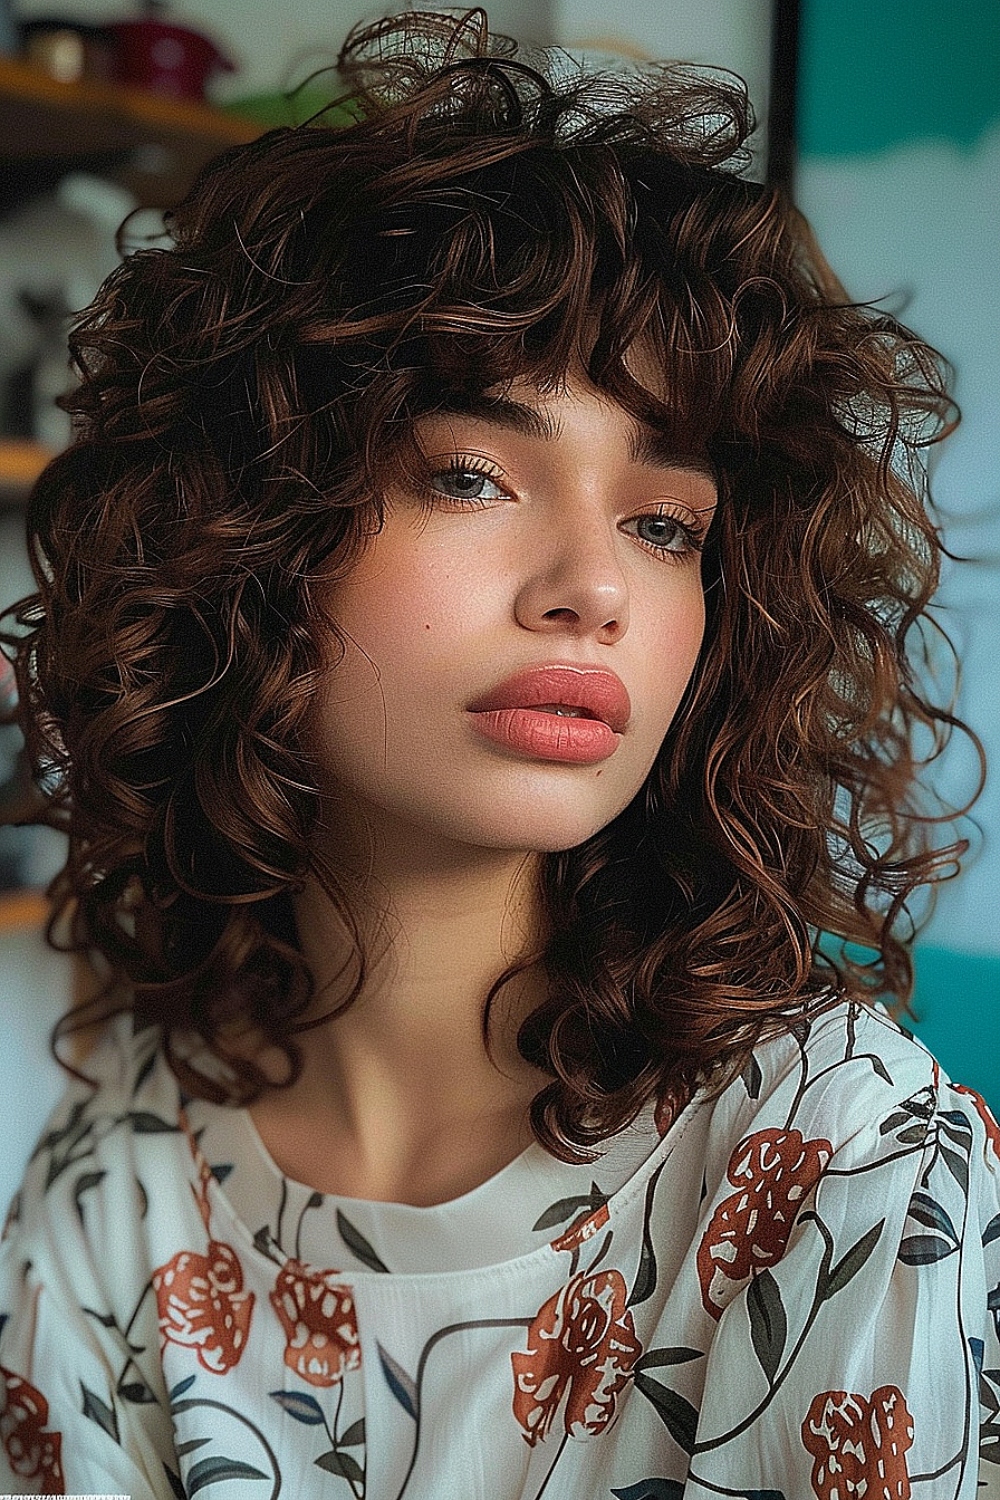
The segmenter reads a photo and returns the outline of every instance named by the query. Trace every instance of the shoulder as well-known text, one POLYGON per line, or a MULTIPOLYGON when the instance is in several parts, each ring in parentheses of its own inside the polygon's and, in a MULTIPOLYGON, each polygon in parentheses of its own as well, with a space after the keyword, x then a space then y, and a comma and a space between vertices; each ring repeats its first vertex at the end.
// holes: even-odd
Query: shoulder
POLYGON ((883 1011, 846 1001, 829 1006, 785 1035, 767 1040, 756 1048, 738 1077, 713 1099, 706 1137, 704 1186, 709 1198, 723 1199, 751 1184, 787 1201, 788 1210, 815 1190, 848 1194, 845 1213, 861 1202, 880 1203, 903 1221, 916 1193, 936 1192, 955 1222, 990 1230, 1000 1207, 1000 1130, 984 1100, 972 1090, 952 1082, 933 1056, 883 1011))
MULTIPOLYGON (((839 1004, 756 1048, 739 1078, 715 1098, 707 1139, 697 1268, 704 1308, 715 1319, 767 1267, 790 1288, 815 1285, 821 1301, 864 1268, 856 1286, 878 1306, 894 1276, 921 1271, 941 1286, 960 1264, 967 1279, 977 1261, 984 1277, 984 1251, 992 1257, 1000 1239, 1000 1132, 982 1098, 950 1081, 931 1054, 883 1013, 859 1005, 839 1004)), ((841 1313, 851 1299, 839 1299, 841 1313)))
POLYGON ((715 1100, 713 1125, 719 1134, 737 1138, 765 1126, 795 1128, 801 1137, 824 1139, 831 1150, 846 1147, 851 1140, 903 1109, 914 1122, 929 1119, 949 1081, 932 1055, 883 1011, 854 1002, 840 1001, 796 1022, 787 1033, 770 1038, 757 1045, 741 1072, 715 1100))
MULTIPOLYGON (((74 1304, 95 1296, 108 1275, 108 1258, 113 1249, 117 1275, 127 1274, 128 1257, 141 1263, 139 1243, 148 1239, 149 1194, 144 1183, 155 1178, 159 1197, 166 1167, 170 1180, 191 1157, 180 1121, 177 1085, 158 1052, 156 1034, 149 1030, 133 1036, 129 1018, 117 1018, 80 1070, 87 1076, 73 1080, 47 1122, 10 1209, 1 1248, 7 1270, 30 1268, 33 1279, 74 1304)), ((186 1180, 194 1171, 181 1171, 186 1180)))
MULTIPOLYGON (((958 1249, 962 1235, 989 1243, 1000 1235, 1000 1131, 986 1103, 971 1090, 952 1083, 933 1056, 882 1011, 845 1002, 830 1006, 785 1036, 770 1039, 756 1049, 741 1073, 713 1102, 707 1142, 704 1194, 714 1215, 709 1238, 770 1236, 768 1257, 780 1258, 807 1201, 810 1219, 840 1223, 839 1239, 881 1234, 905 1263, 909 1255, 943 1257, 958 1249)), ((705 1272, 728 1277, 729 1268, 706 1261, 705 1272)))
POLYGON ((149 1291, 156 1260, 194 1205, 186 1174, 191 1156, 179 1119, 177 1086, 159 1055, 153 1032, 134 1037, 124 1017, 83 1065, 88 1076, 72 1082, 44 1130, 11 1209, 0 1250, 0 1408, 6 1400, 0 1447, 0 1484, 14 1476, 54 1494, 104 1475, 108 1489, 150 1497, 162 1492, 164 1462, 173 1467, 169 1410, 163 1377, 154 1356, 137 1365, 144 1352, 158 1350, 157 1306, 149 1291))
MULTIPOLYGON (((696 1221, 675 1286, 685 1290, 685 1336, 662 1335, 636 1366, 636 1386, 662 1411, 689 1413, 691 1478, 716 1493, 740 1493, 829 1494, 831 1478, 849 1471, 881 1493, 909 1494, 909 1481, 954 1474, 963 1495, 974 1490, 982 1408, 984 1456, 995 1448, 996 1373, 1000 1359, 1000 1132, 979 1096, 951 1082, 928 1051, 877 1009, 837 1003, 756 1047, 738 1079, 700 1104, 701 1138, 706 1144, 696 1221), (707 1356, 701 1373, 691 1350, 707 1356), (675 1372, 678 1352, 691 1362, 675 1372)), ((696 1139, 698 1108, 688 1116, 696 1139)))
POLYGON ((814 1079, 821 1073, 832 1078, 838 1088, 850 1074, 853 1087, 880 1094, 883 1087, 888 1093, 910 1092, 913 1086, 931 1084, 941 1073, 935 1058, 911 1033, 894 1021, 883 1007, 841 1000, 829 1004, 790 1028, 789 1032, 765 1042, 755 1053, 765 1071, 775 1082, 790 1071, 806 1071, 814 1079), (879 1087, 875 1089, 870 1080, 877 1080, 879 1087))

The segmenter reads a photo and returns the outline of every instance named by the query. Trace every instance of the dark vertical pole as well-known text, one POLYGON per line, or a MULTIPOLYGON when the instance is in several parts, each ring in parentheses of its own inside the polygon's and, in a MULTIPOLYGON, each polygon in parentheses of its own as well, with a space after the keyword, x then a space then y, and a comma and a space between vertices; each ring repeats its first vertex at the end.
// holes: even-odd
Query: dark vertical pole
POLYGON ((770 93, 767 134, 767 181, 791 194, 794 188, 800 17, 800 0, 773 0, 770 93))

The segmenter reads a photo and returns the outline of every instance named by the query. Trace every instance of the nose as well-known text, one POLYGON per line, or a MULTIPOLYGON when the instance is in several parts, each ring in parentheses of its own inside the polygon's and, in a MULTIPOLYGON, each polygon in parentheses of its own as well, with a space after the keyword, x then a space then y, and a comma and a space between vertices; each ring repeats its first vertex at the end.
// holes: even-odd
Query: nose
POLYGON ((628 630, 628 590, 617 547, 617 533, 599 522, 586 529, 581 523, 573 527, 571 535, 564 538, 549 532, 540 546, 534 547, 526 576, 515 600, 515 615, 520 625, 535 631, 594 638, 604 645, 618 640, 628 630))

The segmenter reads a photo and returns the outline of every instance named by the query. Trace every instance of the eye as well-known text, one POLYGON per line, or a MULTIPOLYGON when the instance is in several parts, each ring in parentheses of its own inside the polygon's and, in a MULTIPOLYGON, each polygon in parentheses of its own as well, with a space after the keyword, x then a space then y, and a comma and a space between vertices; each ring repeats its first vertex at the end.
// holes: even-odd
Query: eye
POLYGON ((663 512, 655 512, 636 516, 623 523, 623 529, 629 529, 646 547, 655 552, 678 557, 700 553, 703 548, 703 537, 693 528, 674 516, 663 512))
POLYGON ((442 498, 460 503, 487 504, 507 498, 507 493, 499 484, 499 473, 485 461, 471 457, 455 456, 444 469, 433 471, 429 477, 430 489, 434 498, 442 498))

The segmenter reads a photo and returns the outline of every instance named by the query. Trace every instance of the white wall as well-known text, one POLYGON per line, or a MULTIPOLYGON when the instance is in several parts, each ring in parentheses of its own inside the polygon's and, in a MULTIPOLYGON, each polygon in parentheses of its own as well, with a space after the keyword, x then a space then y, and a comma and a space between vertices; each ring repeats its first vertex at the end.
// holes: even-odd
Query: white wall
POLYGON ((662 0, 634 0, 619 14, 610 10, 605 0, 555 0, 555 41, 570 49, 606 47, 653 60, 678 60, 726 68, 739 74, 747 82, 759 121, 765 122, 767 109, 771 34, 771 5, 768 0, 676 0, 668 5, 662 0))
MULTIPOLYGON (((1000 656, 1000 411, 997 400, 1000 344, 1000 123, 967 148, 947 141, 915 140, 870 156, 806 157, 800 162, 796 194, 831 262, 853 297, 886 301, 886 305, 953 361, 957 370, 956 394, 963 413, 962 425, 946 443, 933 473, 933 492, 943 512, 945 538, 954 551, 978 562, 946 566, 938 616, 957 647, 963 669, 958 711, 981 735, 993 770, 969 830, 977 855, 962 879, 944 887, 924 941, 977 954, 1000 952, 1000 776, 1000 720, 997 667, 1000 656)), ((962 742, 957 740, 947 753, 937 779, 941 792, 956 804, 967 796, 976 765, 962 742)))

